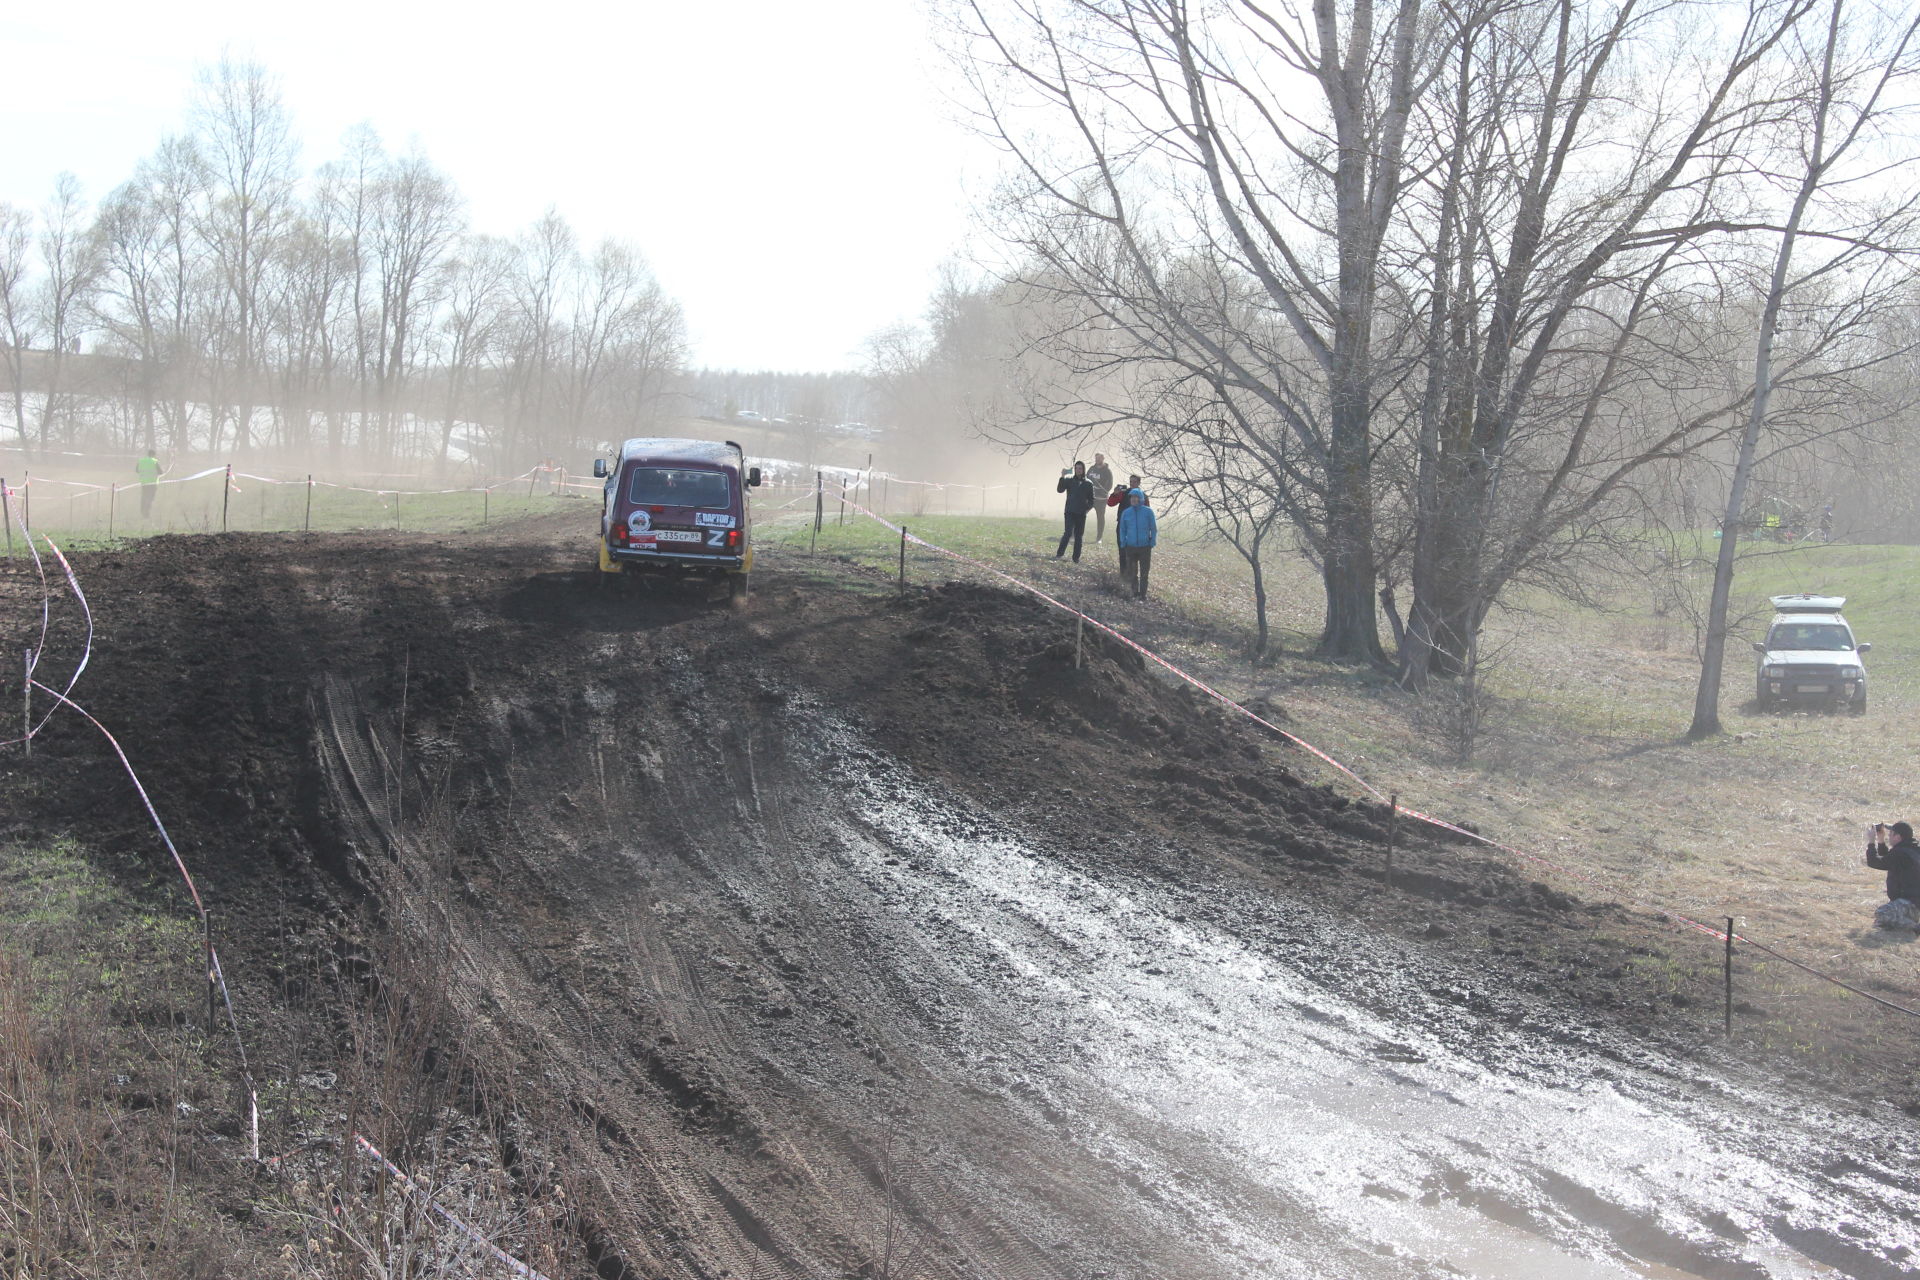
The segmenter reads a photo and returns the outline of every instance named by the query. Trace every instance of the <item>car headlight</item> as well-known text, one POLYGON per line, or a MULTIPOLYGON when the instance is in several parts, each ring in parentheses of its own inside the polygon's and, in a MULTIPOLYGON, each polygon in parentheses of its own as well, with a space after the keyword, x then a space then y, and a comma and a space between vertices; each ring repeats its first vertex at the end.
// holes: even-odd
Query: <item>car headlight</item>
POLYGON ((1785 670, 1783 666, 1775 665, 1770 665, 1765 668, 1765 675, 1769 678, 1783 678, 1785 674, 1785 670))
POLYGON ((1850 679, 1858 678, 1862 673, 1861 667, 1848 665, 1840 667, 1840 673, 1842 677, 1850 679))

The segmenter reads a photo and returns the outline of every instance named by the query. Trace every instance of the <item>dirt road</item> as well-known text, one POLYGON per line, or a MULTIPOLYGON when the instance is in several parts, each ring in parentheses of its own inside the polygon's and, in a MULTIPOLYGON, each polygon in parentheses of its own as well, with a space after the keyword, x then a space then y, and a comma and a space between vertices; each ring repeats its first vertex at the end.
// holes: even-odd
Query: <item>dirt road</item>
MULTIPOLYGON (((595 591, 576 573, 579 519, 463 538, 168 538, 80 564, 102 626, 88 705, 122 733, 213 895, 267 1075, 297 1080, 337 1050, 284 1034, 291 946, 317 967, 373 946, 358 923, 378 882, 389 928, 433 920, 466 1061, 513 1089, 501 1160, 569 1159, 592 1172, 593 1205, 578 1214, 580 1274, 706 1277, 1676 1277, 1917 1275, 1912 1122, 1640 1033, 1630 1012, 1652 995, 1612 972, 1620 948, 1647 950, 1648 925, 1607 904, 1577 904, 1457 844, 1406 847, 1406 880, 1432 904, 1414 921, 1377 901, 1378 815, 1289 774, 1287 758, 1114 652, 1075 669, 1068 630, 1032 602, 967 584, 893 595, 771 555, 753 608, 738 617, 682 595, 595 591)), ((0 777, 11 810, 151 859, 97 743, 66 727, 0 777)), ((295 1138, 291 1090, 268 1121, 295 1138)))

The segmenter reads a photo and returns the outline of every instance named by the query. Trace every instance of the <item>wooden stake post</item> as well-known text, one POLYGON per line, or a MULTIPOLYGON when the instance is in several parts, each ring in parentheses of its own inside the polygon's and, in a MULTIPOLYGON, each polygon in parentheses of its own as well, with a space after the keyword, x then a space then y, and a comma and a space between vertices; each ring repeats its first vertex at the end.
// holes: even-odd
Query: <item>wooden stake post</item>
POLYGON ((902 525, 900 534, 899 551, 898 583, 900 591, 904 592, 906 585, 906 577, 905 573, 906 559, 907 535, 906 527, 902 525))
POLYGON ((1725 920, 1724 971, 1724 1035, 1730 1039, 1732 1030, 1733 992, 1734 919, 1728 916, 1725 920))
POLYGON ((810 538, 809 556, 814 555, 817 547, 817 537, 823 523, 824 511, 823 472, 816 470, 816 515, 810 538))
POLYGON ((1398 808, 1397 793, 1390 795, 1390 809, 1386 849, 1385 876, 1386 887, 1390 890, 1394 887, 1395 858, 1395 847, 1397 835, 1397 820, 1398 808))
POLYGON ((232 489, 232 467, 230 463, 225 466, 224 479, 222 515, 222 529, 223 533, 228 531, 229 523, 229 508, 232 489))

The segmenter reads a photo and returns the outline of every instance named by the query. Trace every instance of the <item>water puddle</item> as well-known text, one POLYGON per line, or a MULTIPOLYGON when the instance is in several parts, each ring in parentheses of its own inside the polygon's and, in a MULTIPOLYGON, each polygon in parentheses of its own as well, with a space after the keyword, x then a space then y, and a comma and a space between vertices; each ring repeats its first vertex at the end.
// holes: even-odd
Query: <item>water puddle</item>
MULTIPOLYGON (((1156 886, 1120 877, 1096 880, 1043 857, 1010 833, 916 785, 902 769, 861 750, 857 768, 835 753, 851 815, 842 836, 852 872, 971 983, 983 1004, 1025 1011, 1031 1042, 1004 1048, 1098 1158, 1121 1165, 1210 1242, 1228 1274, 1314 1274, 1319 1240, 1336 1239, 1381 1259, 1383 1272, 1529 1280, 1821 1277, 1843 1274, 1784 1244, 1765 1224, 1779 1216, 1822 1229, 1862 1208, 1831 1186, 1744 1153, 1685 1115, 1594 1078, 1576 1052, 1553 1048, 1566 1061, 1558 1083, 1512 1077, 1475 1062, 1470 1051, 1354 1006, 1274 958, 1259 926, 1235 927, 1229 908, 1203 924, 1156 886)), ((1920 1208, 1881 1203, 1881 1223, 1920 1208)))

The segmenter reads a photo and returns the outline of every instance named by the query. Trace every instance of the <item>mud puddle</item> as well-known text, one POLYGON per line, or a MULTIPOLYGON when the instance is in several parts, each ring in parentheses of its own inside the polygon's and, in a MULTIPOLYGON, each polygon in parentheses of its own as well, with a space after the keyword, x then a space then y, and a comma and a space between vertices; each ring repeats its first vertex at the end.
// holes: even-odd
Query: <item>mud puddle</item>
POLYGON ((1793 1107, 1720 1082, 1679 1097, 1672 1080, 1697 1068, 1645 1075, 1556 1044, 1541 1047, 1524 1071, 1488 1065, 1474 1026, 1426 1027, 1382 1019, 1289 962, 1306 940, 1322 965, 1360 957, 1366 941, 1301 911, 1276 915, 1231 893, 1184 892, 1119 871, 1091 876, 1026 843, 1020 831, 939 792, 829 720, 817 736, 817 762, 840 801, 843 864, 969 987, 973 1004, 997 1014, 998 1043, 979 1045, 979 1089, 1032 1101, 1069 1153, 1137 1188, 1138 1203, 1116 1211, 1202 1242, 1223 1275, 1458 1275, 1507 1278, 1895 1276, 1912 1274, 1900 1243, 1920 1201, 1883 1181, 1852 1189, 1816 1176, 1821 1150, 1847 1147, 1848 1133, 1789 1128, 1793 1107))

